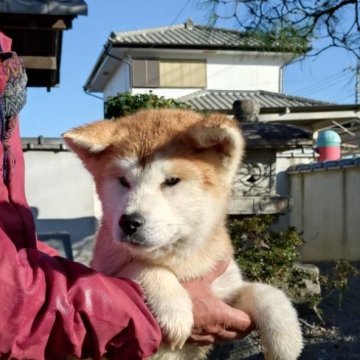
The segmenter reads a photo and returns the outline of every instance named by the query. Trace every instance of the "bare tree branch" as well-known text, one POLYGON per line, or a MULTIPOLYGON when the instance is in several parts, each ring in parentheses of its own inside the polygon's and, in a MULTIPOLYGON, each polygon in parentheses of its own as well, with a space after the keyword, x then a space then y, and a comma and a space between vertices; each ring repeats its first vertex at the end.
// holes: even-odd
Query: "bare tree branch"
POLYGON ((240 30, 272 34, 276 37, 287 32, 291 35, 296 36, 315 45, 307 56, 317 55, 329 48, 334 47, 343 48, 360 59, 360 7, 359 0, 264 0, 195 0, 208 8, 214 25, 218 19, 235 19, 240 30), (320 47, 316 47, 317 39, 322 39, 320 47))

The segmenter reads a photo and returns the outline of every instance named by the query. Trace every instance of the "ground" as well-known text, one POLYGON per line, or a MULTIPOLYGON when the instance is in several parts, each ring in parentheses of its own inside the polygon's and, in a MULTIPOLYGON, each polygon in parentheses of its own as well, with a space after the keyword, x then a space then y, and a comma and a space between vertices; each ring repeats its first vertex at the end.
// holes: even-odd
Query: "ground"
MULTIPOLYGON (((340 309, 339 304, 339 294, 334 292, 321 303, 320 307, 325 324, 322 324, 316 317, 313 312, 303 307, 298 308, 302 324, 305 341, 305 347, 300 360, 360 360, 360 277, 350 279, 348 290, 344 291, 340 309)), ((260 360, 264 358, 260 354, 260 348, 256 334, 252 334, 246 339, 238 342, 218 345, 210 356, 209 360, 238 360, 242 359, 251 360, 260 360)), ((78 245, 74 248, 74 255, 76 260, 85 264, 89 263, 91 257, 92 243, 90 238, 78 245)), ((326 274, 329 270, 332 264, 328 263, 326 264, 316 264, 320 269, 320 274, 326 274)), ((360 271, 360 262, 353 263, 360 271)))
MULTIPOLYGON (((327 298, 322 303, 320 307, 325 324, 321 323, 312 312, 302 307, 298 309, 302 324, 305 341, 305 347, 300 360, 360 360, 360 277, 350 279, 348 290, 343 293, 341 308, 339 308, 339 294, 334 292, 327 298)), ((254 335, 248 339, 230 344, 218 345, 212 354, 209 360, 236 360, 240 359, 255 360, 263 359, 263 355, 259 355, 259 349, 257 337, 254 335)), ((329 268, 330 264, 319 264, 321 273, 326 273, 329 268)), ((360 263, 353 263, 359 270, 360 268, 360 263)))

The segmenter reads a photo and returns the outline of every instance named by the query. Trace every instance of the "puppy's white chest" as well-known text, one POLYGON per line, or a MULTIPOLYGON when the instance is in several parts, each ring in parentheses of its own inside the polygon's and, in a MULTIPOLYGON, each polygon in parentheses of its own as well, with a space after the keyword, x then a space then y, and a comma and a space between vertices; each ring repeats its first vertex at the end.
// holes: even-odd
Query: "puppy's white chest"
POLYGON ((231 260, 228 269, 219 277, 213 282, 211 288, 216 297, 221 298, 219 299, 225 300, 230 299, 234 293, 241 285, 243 281, 242 279, 241 272, 234 260, 231 260))

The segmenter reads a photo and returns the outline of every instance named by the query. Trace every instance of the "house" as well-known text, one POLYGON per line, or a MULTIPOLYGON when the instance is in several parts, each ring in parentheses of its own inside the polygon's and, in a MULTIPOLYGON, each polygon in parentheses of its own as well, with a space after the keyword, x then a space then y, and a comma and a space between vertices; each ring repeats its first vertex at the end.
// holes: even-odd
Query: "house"
MULTIPOLYGON (((347 123, 359 118, 360 105, 339 105, 282 94, 283 68, 298 56, 292 52, 297 44, 291 43, 285 45, 274 42, 265 41, 257 36, 232 30, 195 25, 190 19, 183 24, 165 27, 124 32, 111 33, 84 86, 85 92, 102 93, 104 100, 119 93, 128 92, 135 94, 151 92, 157 95, 176 99, 185 103, 197 110, 208 110, 232 113, 232 105, 235 100, 254 97, 261 105, 259 117, 260 122, 281 122, 305 127, 314 131, 333 126, 337 123, 347 123)), ((306 48, 299 46, 296 53, 305 52, 306 48)))
POLYGON ((282 91, 282 77, 283 67, 294 59, 295 55, 276 43, 268 44, 254 36, 246 35, 233 30, 210 28, 194 24, 190 19, 183 24, 167 27, 118 33, 112 33, 106 43, 85 85, 85 90, 89 92, 103 92, 105 99, 120 92, 144 93, 150 90, 161 96, 177 98, 191 94, 198 90, 264 90, 278 93, 282 91))

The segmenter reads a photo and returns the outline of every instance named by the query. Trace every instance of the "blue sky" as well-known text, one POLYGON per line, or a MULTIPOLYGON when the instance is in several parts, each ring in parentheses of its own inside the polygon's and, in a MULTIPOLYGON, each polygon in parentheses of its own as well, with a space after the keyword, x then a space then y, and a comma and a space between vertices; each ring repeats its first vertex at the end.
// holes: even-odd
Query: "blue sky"
MULTIPOLYGON (((22 136, 27 137, 37 136, 58 137, 69 128, 88 122, 102 118, 103 114, 103 105, 102 101, 83 92, 83 86, 107 38, 112 31, 124 31, 162 26, 167 26, 180 23, 191 17, 196 24, 206 24, 207 20, 206 11, 196 6, 194 0, 84 0, 88 3, 89 12, 88 16, 80 16, 73 21, 73 29, 65 32, 62 53, 61 76, 60 86, 51 90, 30 88, 28 92, 28 101, 21 113, 20 122, 22 136)), ((284 93, 307 97, 331 102, 344 103, 354 103, 355 91, 355 74, 348 68, 356 66, 355 59, 345 52, 336 49, 327 51, 318 57, 304 60, 288 66, 285 71, 284 78, 284 93)), ((233 22, 229 21, 220 26, 234 27, 233 22)))

